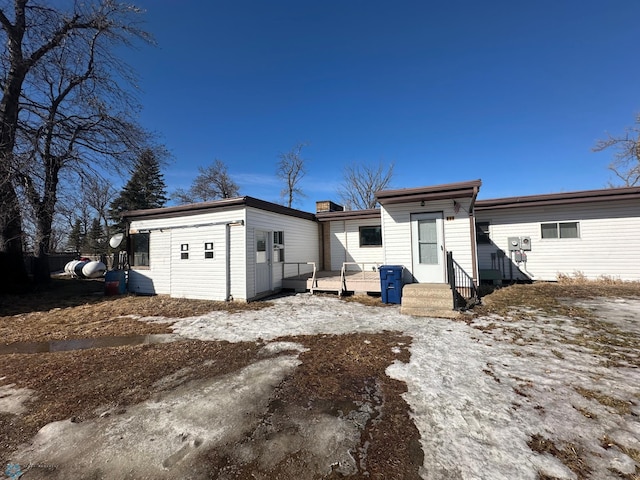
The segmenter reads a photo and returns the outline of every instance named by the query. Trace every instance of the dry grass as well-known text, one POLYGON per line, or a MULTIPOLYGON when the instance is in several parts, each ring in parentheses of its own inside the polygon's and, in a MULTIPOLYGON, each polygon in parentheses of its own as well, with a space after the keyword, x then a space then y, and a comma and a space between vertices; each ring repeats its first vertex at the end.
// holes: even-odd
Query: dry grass
POLYGON ((570 298, 575 299, 590 299, 600 297, 640 297, 640 282, 612 282, 603 280, 597 281, 578 280, 574 278, 556 282, 539 282, 531 284, 517 284, 497 289, 482 298, 482 305, 474 308, 474 315, 482 315, 495 314, 506 317, 531 317, 538 313, 544 313, 550 315, 559 315, 588 318, 592 316, 588 310, 562 303, 562 299, 570 298))
MULTIPOLYGON (((583 461, 584 456, 581 451, 580 447, 570 443, 566 443, 560 447, 556 446, 553 441, 543 437, 535 433, 531 438, 528 443, 529 448, 535 452, 549 454, 554 456, 568 468, 575 473, 578 479, 587 479, 591 471, 587 464, 583 461)), ((541 475, 541 478, 552 478, 550 477, 541 475)))
POLYGON ((596 401, 602 405, 610 408, 620 415, 627 415, 631 413, 631 408, 633 404, 629 401, 622 400, 609 395, 580 387, 576 387, 575 389, 579 394, 588 399, 596 401))
POLYGON ((270 306, 268 302, 241 303, 237 302, 221 302, 172 298, 165 296, 142 296, 128 295, 104 297, 104 282, 100 280, 82 280, 62 278, 54 280, 48 289, 23 295, 0 295, 0 334, 3 343, 57 340, 61 339, 166 333, 170 332, 168 324, 156 324, 137 321, 135 317, 156 317, 179 318, 201 315, 212 311, 221 310, 232 312, 247 310, 257 310, 270 306))

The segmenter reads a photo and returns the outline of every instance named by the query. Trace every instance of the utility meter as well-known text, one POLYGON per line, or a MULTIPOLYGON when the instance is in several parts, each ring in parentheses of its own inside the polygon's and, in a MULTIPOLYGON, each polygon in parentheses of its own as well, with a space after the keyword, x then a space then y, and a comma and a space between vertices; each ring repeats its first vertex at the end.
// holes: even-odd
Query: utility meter
POLYGON ((520 243, 520 237, 508 237, 508 238, 509 251, 513 251, 520 250, 521 248, 520 243))
POLYGON ((521 246, 521 250, 526 251, 530 251, 531 249, 531 238, 527 236, 528 237, 521 237, 520 246, 521 246))

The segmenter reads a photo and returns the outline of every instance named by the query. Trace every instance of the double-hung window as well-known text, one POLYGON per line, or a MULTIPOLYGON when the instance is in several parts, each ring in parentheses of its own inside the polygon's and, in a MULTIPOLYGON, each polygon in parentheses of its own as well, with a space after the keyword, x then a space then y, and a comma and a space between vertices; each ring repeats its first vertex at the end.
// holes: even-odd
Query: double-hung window
POLYGON ((572 239, 579 238, 579 222, 554 222, 550 223, 541 223, 541 239, 572 239))

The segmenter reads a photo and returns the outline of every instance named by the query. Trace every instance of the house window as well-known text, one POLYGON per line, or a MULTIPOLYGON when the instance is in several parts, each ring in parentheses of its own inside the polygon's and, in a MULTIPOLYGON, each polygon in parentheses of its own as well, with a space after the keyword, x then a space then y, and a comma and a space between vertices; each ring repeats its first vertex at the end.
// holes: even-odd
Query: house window
POLYGON ((359 228, 359 239, 360 247, 367 247, 382 246, 382 241, 381 226, 364 226, 359 228))
POLYGON ((579 238, 579 222, 555 222, 553 223, 545 223, 541 224, 541 237, 544 239, 558 239, 579 238))
POLYGON ((284 262, 284 231, 277 231, 273 233, 273 262, 284 262))
POLYGON ((213 259, 214 257, 213 242, 206 242, 204 246, 204 258, 207 259, 213 259))
POLYGON ((476 240, 478 244, 491 244, 490 233, 490 222, 476 222, 476 240))
POLYGON ((181 260, 185 260, 189 258, 189 245, 187 244, 181 244, 181 252, 180 256, 181 260))
POLYGON ((131 266, 149 266, 149 243, 150 233, 138 233, 130 236, 131 241, 132 261, 131 266))

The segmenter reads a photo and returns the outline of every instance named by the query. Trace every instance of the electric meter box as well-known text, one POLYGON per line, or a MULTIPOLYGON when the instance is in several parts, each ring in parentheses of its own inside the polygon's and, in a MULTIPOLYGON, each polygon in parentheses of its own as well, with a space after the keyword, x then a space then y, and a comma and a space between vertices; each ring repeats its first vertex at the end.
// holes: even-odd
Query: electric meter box
POLYGON ((531 251, 531 238, 527 236, 528 237, 521 237, 520 242, 520 246, 521 250, 526 251, 531 251))
POLYGON ((520 237, 508 237, 508 241, 509 251, 514 251, 519 250, 521 249, 520 242, 520 237))

